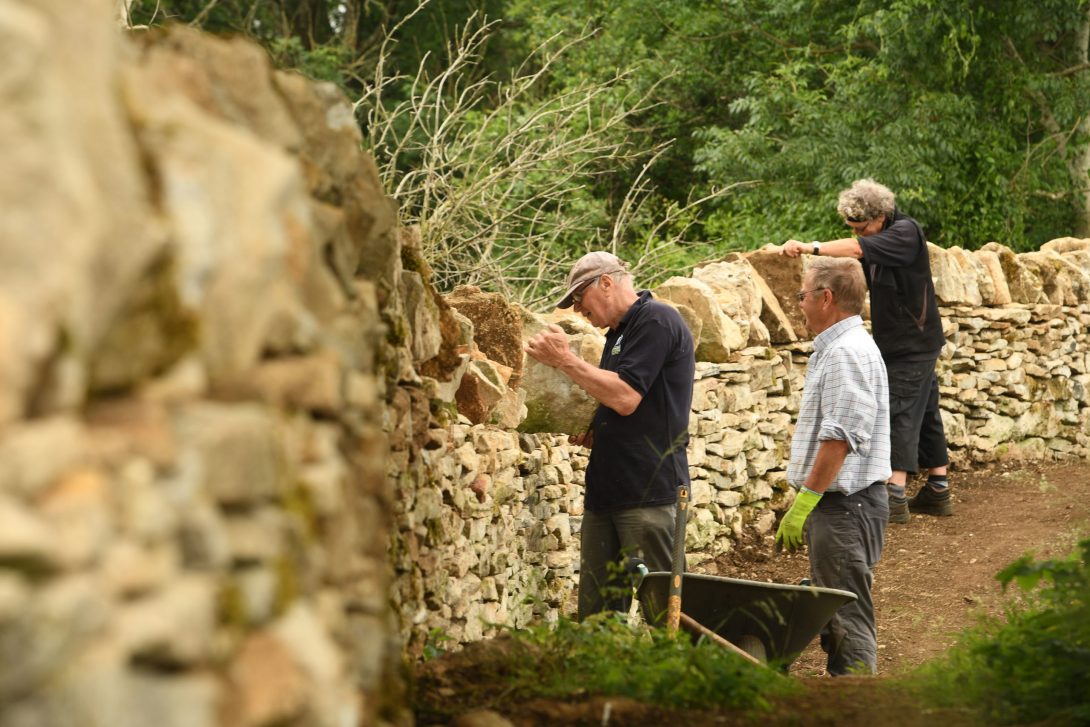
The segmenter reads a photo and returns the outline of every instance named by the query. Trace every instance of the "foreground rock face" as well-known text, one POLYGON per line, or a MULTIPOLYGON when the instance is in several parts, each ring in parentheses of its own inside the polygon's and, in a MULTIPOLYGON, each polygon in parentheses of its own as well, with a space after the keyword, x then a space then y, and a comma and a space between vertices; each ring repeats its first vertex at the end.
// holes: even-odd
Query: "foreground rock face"
POLYGON ((397 626, 388 605, 387 532, 392 522, 391 493, 384 475, 383 404, 398 373, 437 356, 443 341, 425 336, 388 347, 382 332, 431 325, 427 287, 404 282, 393 203, 383 194, 373 162, 362 153, 351 106, 335 88, 271 70, 263 50, 240 40, 219 40, 180 28, 165 34, 119 36, 108 2, 0 2, 0 157, 0 448, 0 721, 7 725, 310 725, 408 723, 398 672, 397 626))

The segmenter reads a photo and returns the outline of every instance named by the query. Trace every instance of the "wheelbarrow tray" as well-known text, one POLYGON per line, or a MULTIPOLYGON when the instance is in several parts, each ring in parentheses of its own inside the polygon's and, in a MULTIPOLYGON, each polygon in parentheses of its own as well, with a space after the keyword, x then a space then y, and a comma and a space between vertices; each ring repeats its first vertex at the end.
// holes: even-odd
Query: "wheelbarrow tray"
MULTIPOLYGON (((767 583, 707 575, 685 573, 683 577, 681 611, 702 625, 734 644, 742 644, 757 639, 762 643, 768 659, 787 665, 796 658, 821 630, 840 607, 856 599, 855 594, 840 589, 767 583)), ((637 592, 644 619, 655 626, 663 625, 667 608, 670 572, 650 572, 645 576, 637 592)))

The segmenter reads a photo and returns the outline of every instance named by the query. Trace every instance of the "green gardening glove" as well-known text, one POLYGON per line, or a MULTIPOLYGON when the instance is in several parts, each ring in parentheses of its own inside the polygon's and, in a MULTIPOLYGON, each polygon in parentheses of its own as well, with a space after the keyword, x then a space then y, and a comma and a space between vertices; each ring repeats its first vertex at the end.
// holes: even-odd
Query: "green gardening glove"
POLYGON ((784 547, 790 552, 802 547, 803 541, 803 528, 808 517, 823 496, 804 487, 799 490, 791 507, 782 519, 775 537, 776 544, 784 547))

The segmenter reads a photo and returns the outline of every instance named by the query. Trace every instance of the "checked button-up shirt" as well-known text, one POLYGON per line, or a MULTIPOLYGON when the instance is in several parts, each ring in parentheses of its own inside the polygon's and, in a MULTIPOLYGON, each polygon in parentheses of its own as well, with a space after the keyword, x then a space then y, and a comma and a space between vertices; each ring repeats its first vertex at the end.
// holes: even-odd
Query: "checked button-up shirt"
POLYGON ((826 491, 851 495, 891 476, 890 455, 889 395, 886 370, 880 352, 858 316, 852 316, 831 326, 816 336, 808 364, 800 410, 791 444, 791 454, 787 473, 789 483, 796 488, 801 487, 814 463, 821 440, 840 440, 848 442, 849 452, 837 476, 826 491))

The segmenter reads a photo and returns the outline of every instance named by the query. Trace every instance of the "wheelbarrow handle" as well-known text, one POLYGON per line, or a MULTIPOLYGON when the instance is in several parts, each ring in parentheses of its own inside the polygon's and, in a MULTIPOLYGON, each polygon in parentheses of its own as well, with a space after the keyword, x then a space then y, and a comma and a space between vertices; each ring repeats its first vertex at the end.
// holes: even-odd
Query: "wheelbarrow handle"
POLYGON ((766 664, 715 632, 699 623, 687 614, 680 614, 680 622, 685 630, 706 638, 716 644, 732 652, 750 662, 760 666, 767 666, 766 664))
POLYGON ((690 495, 688 484, 681 484, 678 489, 678 497, 673 542, 673 554, 671 576, 668 594, 666 625, 669 632, 677 632, 680 623, 683 573, 685 569, 685 532, 690 495))

